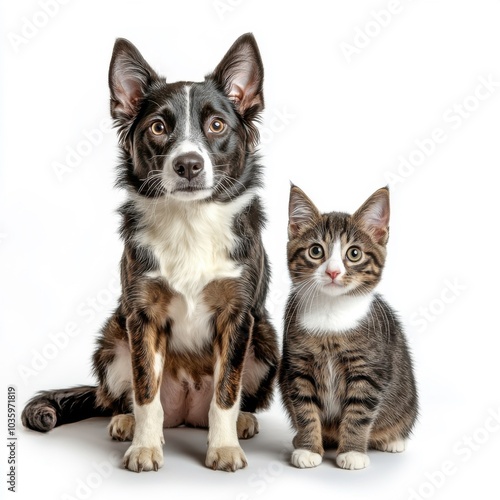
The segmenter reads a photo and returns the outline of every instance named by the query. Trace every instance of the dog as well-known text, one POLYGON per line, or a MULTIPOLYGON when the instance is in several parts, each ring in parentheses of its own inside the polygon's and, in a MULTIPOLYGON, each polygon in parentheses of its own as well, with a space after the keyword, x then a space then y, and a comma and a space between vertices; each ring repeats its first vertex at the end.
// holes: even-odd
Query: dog
POLYGON ((248 465, 238 439, 251 437, 259 431, 254 412, 270 406, 279 357, 277 337, 265 307, 271 269, 261 239, 265 218, 258 193, 262 168, 256 149, 259 135, 257 125, 263 106, 263 67, 259 50, 252 33, 239 37, 212 73, 202 82, 168 82, 154 71, 133 44, 123 38, 115 41, 109 72, 111 114, 117 128, 121 155, 118 171, 118 185, 127 191, 127 200, 120 209, 124 250, 121 262, 121 294, 118 306, 101 331, 93 357, 93 366, 99 385, 41 392, 23 410, 22 421, 27 428, 43 432, 64 424, 96 416, 112 416, 108 431, 113 439, 133 441, 124 456, 124 467, 135 472, 157 470, 163 465, 163 428, 183 425, 208 428, 207 466, 216 470, 234 471, 248 465))

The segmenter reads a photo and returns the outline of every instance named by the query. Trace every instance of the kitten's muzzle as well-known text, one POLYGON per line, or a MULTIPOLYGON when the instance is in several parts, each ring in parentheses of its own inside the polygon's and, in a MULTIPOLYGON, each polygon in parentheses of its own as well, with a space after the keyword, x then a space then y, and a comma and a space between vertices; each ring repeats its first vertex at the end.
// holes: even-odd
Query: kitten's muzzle
POLYGON ((337 277, 338 276, 341 274, 340 271, 334 270, 327 270, 326 273, 331 279, 333 283, 337 277))
POLYGON ((176 173, 179 177, 187 179, 189 182, 196 177, 203 171, 204 167, 204 160, 198 153, 194 152, 189 152, 191 153, 186 153, 179 156, 173 161, 173 168, 176 173))

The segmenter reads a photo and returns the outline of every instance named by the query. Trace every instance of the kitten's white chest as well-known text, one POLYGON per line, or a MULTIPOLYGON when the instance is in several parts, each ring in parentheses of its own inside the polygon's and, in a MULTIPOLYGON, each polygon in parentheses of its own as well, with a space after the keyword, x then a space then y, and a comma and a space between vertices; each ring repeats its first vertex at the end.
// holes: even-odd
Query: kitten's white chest
POLYGON ((299 312, 298 317, 300 325, 312 334, 327 334, 344 333, 358 326, 361 321, 366 317, 369 312, 374 295, 352 296, 345 295, 334 297, 319 293, 312 301, 306 301, 299 312))

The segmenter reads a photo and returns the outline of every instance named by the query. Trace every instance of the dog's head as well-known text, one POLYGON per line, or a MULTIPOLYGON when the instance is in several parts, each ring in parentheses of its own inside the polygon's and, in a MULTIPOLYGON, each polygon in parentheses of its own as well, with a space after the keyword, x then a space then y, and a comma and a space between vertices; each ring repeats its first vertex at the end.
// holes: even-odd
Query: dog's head
POLYGON ((245 34, 236 41, 213 72, 202 82, 183 82, 169 83, 155 72, 131 42, 120 38, 115 43, 109 71, 109 83, 111 94, 111 114, 119 131, 120 146, 123 152, 120 182, 141 196, 153 198, 167 196, 186 201, 208 199, 224 200, 235 196, 258 181, 258 167, 251 156, 258 140, 256 122, 264 106, 263 93, 263 67, 257 44, 252 34, 245 34))

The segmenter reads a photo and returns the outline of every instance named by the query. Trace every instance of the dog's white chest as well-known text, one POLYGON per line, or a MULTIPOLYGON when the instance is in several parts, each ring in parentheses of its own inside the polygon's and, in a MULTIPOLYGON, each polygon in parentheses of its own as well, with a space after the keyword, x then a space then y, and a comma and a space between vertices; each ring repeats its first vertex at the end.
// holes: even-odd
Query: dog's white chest
POLYGON ((159 270, 149 274, 151 278, 162 277, 167 280, 169 287, 178 293, 169 306, 169 315, 172 320, 172 348, 179 350, 201 348, 211 335, 211 312, 203 301, 203 290, 211 281, 229 278, 238 278, 241 274, 241 267, 230 256, 238 242, 233 232, 233 218, 247 206, 256 194, 249 193, 228 204, 187 202, 173 200, 143 201, 145 227, 138 233, 137 240, 140 246, 148 248, 153 254, 159 270))
POLYGON ((238 277, 242 271, 230 255, 238 242, 233 232, 233 218, 250 201, 249 195, 245 195, 243 200, 238 200, 227 204, 188 202, 172 200, 144 201, 144 211, 145 227, 139 231, 137 242, 151 251, 156 259, 159 270, 153 277, 163 276, 168 282, 170 287, 184 296, 188 301, 195 298, 207 284, 213 280, 238 277))

